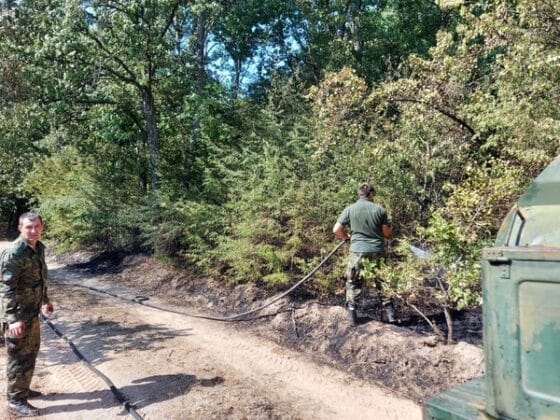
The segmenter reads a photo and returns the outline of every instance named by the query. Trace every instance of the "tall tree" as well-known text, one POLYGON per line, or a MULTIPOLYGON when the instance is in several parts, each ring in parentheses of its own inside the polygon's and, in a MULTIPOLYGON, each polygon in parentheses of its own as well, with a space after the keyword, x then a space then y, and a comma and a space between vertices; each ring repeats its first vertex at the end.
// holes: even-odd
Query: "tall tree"
POLYGON ((433 0, 410 1, 400 0, 348 0, 314 1, 297 0, 300 28, 293 40, 300 45, 301 57, 315 84, 321 79, 323 71, 338 71, 345 67, 351 67, 370 84, 378 82, 384 78, 387 70, 398 66, 412 52, 424 55, 434 43, 436 33, 445 23, 444 15, 433 0))
POLYGON ((176 52, 175 22, 180 21, 183 11, 182 2, 174 0, 160 1, 140 0, 127 2, 107 0, 82 2, 78 1, 59 2, 41 1, 24 1, 19 4, 16 24, 23 33, 20 37, 24 42, 20 50, 30 58, 35 66, 35 76, 44 88, 43 101, 69 106, 80 105, 111 104, 128 111, 147 143, 151 191, 157 191, 159 184, 159 171, 158 156, 160 145, 160 131, 158 125, 158 87, 167 75, 183 66, 176 52), (127 96, 125 92, 136 97, 139 108, 127 96), (40 70, 46 68, 47 72, 42 74, 40 70), (49 81, 47 75, 55 79, 49 81))
POLYGON ((175 60, 172 53, 173 37, 170 30, 182 3, 176 0, 166 1, 141 1, 123 2, 109 1, 88 1, 82 9, 84 14, 76 14, 73 27, 85 37, 89 48, 83 50, 89 55, 80 57, 90 68, 96 68, 100 78, 107 78, 114 82, 130 85, 136 90, 141 100, 147 142, 149 149, 149 156, 152 191, 157 191, 159 182, 158 165, 158 154, 160 138, 157 122, 157 111, 155 95, 160 76, 157 72, 169 70, 175 60), (96 60, 90 62, 92 56, 96 60))
POLYGON ((2 235, 6 229, 10 235, 16 232, 17 217, 29 204, 21 186, 26 174, 40 157, 42 152, 36 141, 42 137, 46 132, 44 128, 45 122, 44 115, 36 105, 28 101, 32 90, 24 75, 25 61, 15 54, 10 40, 16 36, 18 27, 14 24, 16 1, 5 0, 0 3, 0 177, 0 227, 2 235))
MULTIPOLYGON (((227 13, 223 13, 217 21, 213 32, 214 40, 222 51, 222 56, 226 63, 231 59, 233 71, 231 83, 231 89, 234 99, 240 93, 243 73, 247 74, 247 85, 257 81, 260 76, 257 69, 258 63, 266 59, 266 55, 280 49, 285 49, 284 40, 284 29, 287 21, 290 17, 293 6, 290 1, 268 0, 261 1, 253 0, 236 0, 228 2, 227 13), (254 68, 246 68, 250 66, 254 68)), ((270 63, 269 71, 274 71, 274 66, 281 63, 270 63)))

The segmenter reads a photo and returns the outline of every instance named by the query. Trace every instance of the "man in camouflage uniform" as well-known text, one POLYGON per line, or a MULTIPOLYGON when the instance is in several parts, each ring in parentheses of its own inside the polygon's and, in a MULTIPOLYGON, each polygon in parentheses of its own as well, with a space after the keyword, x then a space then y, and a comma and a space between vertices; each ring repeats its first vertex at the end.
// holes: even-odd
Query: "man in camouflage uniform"
MULTIPOLYGON (((370 184, 364 183, 357 188, 358 200, 343 210, 333 228, 333 233, 342 240, 351 240, 346 276, 346 299, 348 314, 348 320, 351 326, 356 326, 357 322, 356 307, 356 302, 362 291, 363 285, 363 279, 361 274, 364 260, 377 261, 385 257, 385 239, 392 238, 392 229, 385 209, 372 201, 374 192, 373 188, 370 184), (344 231, 347 226, 350 232, 344 231)), ((388 301, 385 310, 389 322, 393 322, 392 306, 388 301)))
POLYGON ((0 256, 0 319, 7 349, 7 389, 8 411, 18 416, 37 416, 40 410, 28 403, 28 398, 39 396, 40 392, 29 389, 40 344, 40 322, 38 317, 41 310, 48 316, 54 309, 48 299, 46 282, 47 278, 47 268, 44 255, 45 247, 39 240, 43 230, 43 222, 40 216, 34 213, 24 213, 19 220, 20 236, 0 256))

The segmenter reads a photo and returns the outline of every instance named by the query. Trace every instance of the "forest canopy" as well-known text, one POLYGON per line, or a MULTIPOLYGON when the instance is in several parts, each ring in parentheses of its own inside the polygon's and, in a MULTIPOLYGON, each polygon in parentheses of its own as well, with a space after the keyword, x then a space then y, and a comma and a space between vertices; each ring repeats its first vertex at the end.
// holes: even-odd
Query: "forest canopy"
MULTIPOLYGON (((1 0, 0 15, 0 228, 13 233, 16 216, 29 207, 38 210, 48 222, 46 236, 62 250, 94 245, 148 252, 170 263, 224 279, 227 283, 260 282, 271 287, 287 283, 307 272, 336 242, 330 230, 342 208, 354 200, 357 183, 368 180, 376 186, 376 200, 388 209, 395 233, 387 265, 378 272, 385 292, 409 306, 424 309, 432 304, 461 309, 480 303, 479 262, 481 248, 492 243, 503 216, 534 177, 560 152, 560 0, 477 1, 231 0, 220 1, 130 0, 125 1, 1 0), (418 260, 410 250, 411 245, 427 250, 432 257, 418 260)), ((341 254, 310 287, 314 293, 338 293, 343 266, 341 254)))

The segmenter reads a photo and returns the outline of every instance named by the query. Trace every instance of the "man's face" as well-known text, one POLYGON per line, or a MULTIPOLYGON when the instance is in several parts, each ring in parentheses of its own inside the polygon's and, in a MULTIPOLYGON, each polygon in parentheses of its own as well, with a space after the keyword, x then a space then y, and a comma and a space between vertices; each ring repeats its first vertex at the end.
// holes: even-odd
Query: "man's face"
POLYGON ((18 227, 18 228, 22 235, 25 241, 34 247, 41 236, 44 227, 42 222, 38 219, 31 221, 27 219, 23 219, 22 223, 18 227))

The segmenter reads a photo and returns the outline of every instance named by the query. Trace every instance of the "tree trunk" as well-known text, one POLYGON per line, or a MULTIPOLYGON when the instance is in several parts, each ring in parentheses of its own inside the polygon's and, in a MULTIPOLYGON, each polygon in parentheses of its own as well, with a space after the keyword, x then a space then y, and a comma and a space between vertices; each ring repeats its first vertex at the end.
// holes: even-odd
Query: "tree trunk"
POLYGON ((206 78, 205 66, 206 62, 206 45, 208 34, 206 18, 206 14, 203 10, 197 17, 197 89, 199 94, 201 93, 204 87, 206 78))
POLYGON ((159 136, 156 122, 155 111, 155 106, 153 94, 150 87, 142 87, 142 102, 144 115, 146 122, 146 130, 149 153, 150 173, 152 192, 156 193, 159 187, 158 160, 159 136))
POLYGON ((444 313, 446 321, 446 323, 448 327, 447 339, 447 343, 448 345, 453 343, 453 321, 450 308, 446 305, 444 305, 444 313))
MULTIPOLYGON (((206 62, 206 46, 208 35, 207 20, 206 11, 201 11, 197 18, 197 43, 196 47, 197 55, 197 71, 196 75, 197 79, 197 96, 201 97, 203 92, 206 80, 206 72, 205 68, 206 62)), ((189 147, 184 151, 188 153, 184 161, 189 162, 190 160, 190 164, 185 170, 182 179, 183 186, 187 187, 192 180, 193 168, 193 164, 198 151, 198 146, 200 126, 199 108, 198 101, 193 108, 192 127, 192 133, 189 147)))
POLYGON ((355 5, 355 11, 353 9, 350 24, 350 30, 352 45, 353 46, 352 51, 356 61, 359 66, 363 66, 363 48, 364 42, 359 32, 360 24, 360 18, 362 14, 362 2, 358 1, 355 5))
POLYGON ((233 99, 237 99, 239 93, 240 87, 241 75, 242 63, 240 59, 235 59, 235 77, 233 87, 233 99))
MULTIPOLYGON (((196 89, 197 97, 201 98, 206 84, 206 45, 208 38, 207 16, 205 11, 201 11, 197 18, 196 23, 196 89)), ((200 126, 199 105, 198 98, 193 108, 191 138, 190 144, 187 145, 183 151, 183 160, 185 164, 184 174, 181 178, 183 184, 186 188, 191 184, 193 174, 192 165, 187 165, 187 162, 194 162, 198 150, 198 143, 200 135, 200 126)))

